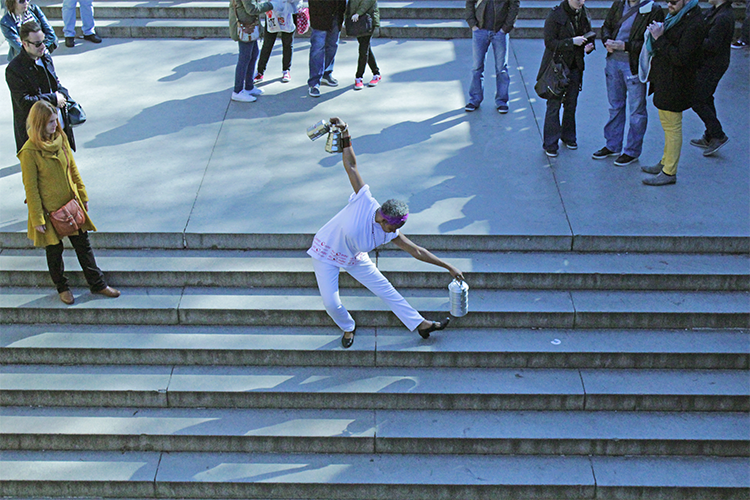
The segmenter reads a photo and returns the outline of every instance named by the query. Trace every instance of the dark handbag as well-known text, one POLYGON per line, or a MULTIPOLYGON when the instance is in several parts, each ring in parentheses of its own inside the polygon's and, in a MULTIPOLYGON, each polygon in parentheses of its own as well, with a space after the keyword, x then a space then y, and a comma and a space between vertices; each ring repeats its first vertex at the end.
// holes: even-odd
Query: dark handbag
POLYGON ((79 103, 69 98, 66 103, 66 109, 68 117, 68 121, 71 126, 77 126, 84 123, 87 119, 86 114, 79 103))
POLYGON ((558 61, 555 53, 543 71, 539 79, 536 83, 534 88, 538 96, 543 99, 551 99, 561 98, 565 93, 569 84, 570 71, 566 64, 560 59, 558 61))
POLYGON ((348 15, 345 22, 346 32, 348 36, 358 37, 373 34, 372 18, 369 14, 361 15, 356 22, 352 21, 351 17, 348 15))
POLYGON ((70 236, 77 233, 83 225, 85 221, 85 214, 74 197, 62 207, 54 212, 49 213, 50 220, 58 237, 70 236))

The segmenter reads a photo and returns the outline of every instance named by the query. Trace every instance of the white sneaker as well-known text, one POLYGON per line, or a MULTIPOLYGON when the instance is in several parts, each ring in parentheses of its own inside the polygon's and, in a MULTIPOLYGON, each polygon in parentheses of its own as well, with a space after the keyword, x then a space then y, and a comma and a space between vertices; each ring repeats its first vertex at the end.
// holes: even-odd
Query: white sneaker
POLYGON ((282 78, 282 83, 286 83, 290 82, 291 78, 290 70, 285 70, 287 71, 283 71, 282 78))
POLYGON ((252 88, 254 89, 248 90, 243 90, 243 92, 252 96, 256 97, 264 93, 263 89, 256 87, 252 88))
POLYGON ((244 91, 239 92, 241 93, 237 93, 233 92, 232 95, 231 100, 239 102, 254 102, 257 100, 255 96, 249 94, 244 91))

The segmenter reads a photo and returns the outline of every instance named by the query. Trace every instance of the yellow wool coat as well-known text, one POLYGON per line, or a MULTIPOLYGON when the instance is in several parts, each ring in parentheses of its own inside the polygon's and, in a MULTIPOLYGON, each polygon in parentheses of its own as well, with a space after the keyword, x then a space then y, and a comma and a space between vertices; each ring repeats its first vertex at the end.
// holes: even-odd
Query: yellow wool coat
POLYGON ((70 147, 61 134, 54 140, 41 148, 33 144, 30 140, 26 142, 17 155, 20 160, 28 210, 28 236, 38 248, 57 244, 61 241, 50 222, 48 213, 59 209, 75 196, 84 212, 86 219, 81 229, 85 231, 96 231, 96 228, 90 219, 83 205, 88 201, 86 189, 78 170, 70 147), (38 232, 34 226, 46 225, 45 233, 38 232))

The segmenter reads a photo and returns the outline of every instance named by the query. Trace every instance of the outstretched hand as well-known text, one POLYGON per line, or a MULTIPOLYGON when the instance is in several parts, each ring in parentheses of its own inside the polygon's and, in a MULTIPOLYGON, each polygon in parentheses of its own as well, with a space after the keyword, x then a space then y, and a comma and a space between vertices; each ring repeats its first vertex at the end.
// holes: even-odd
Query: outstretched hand
POLYGON ((449 272, 452 276, 454 278, 460 281, 465 281, 464 277, 462 273, 459 269, 452 266, 451 266, 449 270, 449 272))
POLYGON ((336 126, 339 130, 343 132, 343 131, 347 130, 347 124, 337 117, 333 117, 329 119, 329 120, 332 125, 336 126))

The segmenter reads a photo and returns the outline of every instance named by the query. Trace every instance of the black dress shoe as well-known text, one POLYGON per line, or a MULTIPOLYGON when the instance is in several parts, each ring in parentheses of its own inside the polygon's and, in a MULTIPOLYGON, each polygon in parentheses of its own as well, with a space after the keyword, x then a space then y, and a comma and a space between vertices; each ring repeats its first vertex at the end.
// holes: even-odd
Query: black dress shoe
POLYGON ((65 37, 65 43, 66 47, 71 48, 75 46, 75 38, 73 37, 65 37))
POLYGON ((356 326, 355 329, 351 332, 352 334, 353 335, 349 338, 344 337, 346 336, 342 336, 341 343, 344 348, 348 348, 352 346, 354 342, 354 337, 356 334, 356 326))
POLYGON ((423 339, 427 339, 430 337, 430 333, 443 330, 449 325, 450 321, 450 317, 448 317, 442 322, 432 322, 431 326, 425 329, 419 329, 417 330, 419 334, 423 339))
POLYGON ((93 43, 97 43, 97 44, 102 42, 102 38, 98 35, 95 33, 88 35, 84 35, 84 39, 89 41, 93 43))

